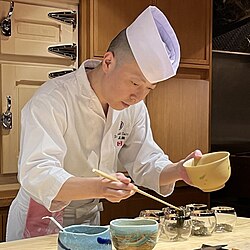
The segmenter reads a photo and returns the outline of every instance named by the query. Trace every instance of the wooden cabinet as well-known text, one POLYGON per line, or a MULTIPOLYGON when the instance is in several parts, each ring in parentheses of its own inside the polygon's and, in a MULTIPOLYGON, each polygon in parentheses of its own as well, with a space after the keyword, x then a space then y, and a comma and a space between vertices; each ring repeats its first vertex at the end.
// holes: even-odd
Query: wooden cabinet
MULTIPOLYGON (((57 22, 53 19, 48 17, 48 13, 62 11, 62 8, 49 7, 41 5, 35 5, 31 4, 26 2, 15 2, 14 7, 13 14, 11 17, 12 32, 10 37, 1 36, 1 49, 0 51, 2 55, 19 55, 35 57, 39 57, 58 58, 63 59, 59 56, 48 52, 48 47, 53 45, 64 44, 77 43, 77 30, 73 29, 73 25, 69 25, 59 22, 57 22)), ((1 1, 2 14, 7 14, 10 3, 1 1)), ((68 61, 68 65, 72 63, 68 61)))
POLYGON ((156 141, 164 150, 169 156, 172 161, 177 161, 186 156, 192 151, 198 148, 204 152, 208 152, 209 138, 209 81, 204 70, 192 69, 182 69, 181 67, 177 76, 173 78, 158 84, 156 88, 147 96, 147 105, 151 120, 151 125, 154 137, 156 141))
POLYGON ((2 174, 11 173, 17 173, 17 164, 19 151, 19 147, 21 110, 26 103, 32 96, 39 86, 41 86, 48 78, 48 74, 62 68, 61 66, 57 66, 49 65, 46 66, 37 64, 31 65, 20 64, 14 63, 2 63, 0 67, 0 80, 3 84, 2 85, 2 109, 4 113, 7 108, 7 101, 6 96, 11 96, 12 128, 10 129, 3 129, 1 138, 2 152, 2 174))
MULTIPOLYGON (((72 24, 49 17, 48 14, 58 12, 74 12, 78 13, 78 3, 80 2, 75 0, 71 1, 66 0, 56 1, 39 1, 39 3, 29 0, 16 0, 14 4, 13 14, 11 16, 11 36, 0 35, 0 60, 1 64, 0 68, 1 114, 7 110, 7 96, 11 97, 12 127, 9 129, 1 128, 0 146, 1 167, 0 165, 0 180, 3 178, 2 174, 16 173, 19 150, 20 124, 20 113, 22 108, 39 86, 49 79, 49 73, 67 70, 72 70, 78 66, 78 54, 77 50, 78 42, 78 27, 77 18, 75 28, 72 24), (49 46, 74 46, 76 58, 68 56, 67 51, 63 54, 59 54, 54 52, 49 52, 49 46)), ((4 19, 8 14, 10 7, 10 1, 6 1, 0 0, 1 11, 0 12, 0 20, 4 19)))

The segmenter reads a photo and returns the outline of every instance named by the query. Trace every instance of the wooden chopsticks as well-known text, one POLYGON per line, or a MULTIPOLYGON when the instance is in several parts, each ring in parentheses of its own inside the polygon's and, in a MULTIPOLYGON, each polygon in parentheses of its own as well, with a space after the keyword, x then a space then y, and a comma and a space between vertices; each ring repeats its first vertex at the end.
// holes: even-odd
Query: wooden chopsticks
MULTIPOLYGON (((134 187, 134 191, 135 191, 141 194, 157 201, 165 205, 173 208, 177 210, 181 210, 181 209, 175 206, 160 199, 144 191, 143 191, 136 186, 134 187)), ((117 178, 113 176, 103 172, 103 171, 97 169, 93 169, 92 171, 98 174, 98 175, 113 181, 118 181, 120 182, 117 178)))

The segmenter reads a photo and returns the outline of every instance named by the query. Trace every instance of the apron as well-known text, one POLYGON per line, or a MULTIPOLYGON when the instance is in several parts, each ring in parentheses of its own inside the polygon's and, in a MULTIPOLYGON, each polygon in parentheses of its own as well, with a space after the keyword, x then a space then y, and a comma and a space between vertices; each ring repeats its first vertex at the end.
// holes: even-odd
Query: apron
POLYGON ((99 225, 100 225, 100 211, 103 211, 103 206, 101 202, 100 203, 98 199, 94 199, 89 202, 89 200, 79 201, 72 201, 64 210, 63 221, 63 225, 64 227, 75 224, 99 225))
POLYGON ((49 219, 41 219, 45 216, 49 216, 52 217, 56 220, 62 225, 63 221, 63 210, 62 210, 58 212, 53 212, 53 213, 49 211, 42 205, 38 203, 31 198, 30 201, 26 219, 26 223, 23 235, 23 238, 28 238, 46 235, 50 234, 57 233, 59 232, 59 228, 49 219))
POLYGON ((57 221, 64 227, 71 225, 77 224, 98 225, 100 224, 100 215, 99 211, 103 211, 102 203, 100 203, 98 199, 96 199, 86 204, 86 200, 84 201, 74 201, 70 203, 67 207, 60 211, 56 212, 51 212, 47 210, 44 206, 38 203, 31 198, 30 201, 26 221, 25 230, 24 228, 23 238, 28 238, 46 235, 58 233, 60 229, 49 219, 41 219, 45 216, 53 217, 57 221))

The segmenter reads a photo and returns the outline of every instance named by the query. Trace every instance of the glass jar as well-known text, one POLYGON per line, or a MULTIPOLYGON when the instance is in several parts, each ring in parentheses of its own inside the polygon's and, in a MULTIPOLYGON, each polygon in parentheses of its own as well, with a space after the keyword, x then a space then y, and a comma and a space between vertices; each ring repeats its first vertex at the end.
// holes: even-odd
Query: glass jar
POLYGON ((208 209, 206 204, 203 204, 193 203, 191 204, 187 204, 186 206, 187 214, 188 212, 190 216, 191 215, 193 211, 199 210, 203 210, 208 209))
POLYGON ((158 230, 157 241, 162 234, 162 230, 165 218, 164 217, 164 212, 161 210, 153 210, 147 209, 149 210, 144 210, 140 211, 139 216, 139 218, 142 218, 153 219, 157 221, 159 226, 158 225, 158 230))
POLYGON ((182 206, 180 210, 176 210, 171 208, 163 208, 164 213, 165 217, 164 223, 162 229, 162 239, 163 237, 166 239, 172 241, 181 241, 186 240, 190 237, 192 228, 192 222, 190 217, 187 213, 186 209, 182 206))
POLYGON ((237 220, 237 215, 234 208, 233 207, 221 206, 217 206, 219 207, 214 207, 211 209, 215 212, 216 220, 217 218, 217 223, 215 229, 216 232, 232 232, 237 220))
POLYGON ((139 217, 147 218, 149 219, 153 219, 157 221, 159 224, 164 218, 164 212, 161 210, 152 210, 148 209, 150 210, 144 210, 140 211, 139 217))
POLYGON ((198 210, 203 210, 208 209, 206 204, 203 204, 194 203, 190 204, 187 204, 186 207, 188 209, 191 211, 198 210))
POLYGON ((207 210, 198 210, 192 211, 191 215, 192 223, 192 235, 199 236, 211 236, 216 226, 216 219, 215 212, 211 210, 205 209, 207 210))

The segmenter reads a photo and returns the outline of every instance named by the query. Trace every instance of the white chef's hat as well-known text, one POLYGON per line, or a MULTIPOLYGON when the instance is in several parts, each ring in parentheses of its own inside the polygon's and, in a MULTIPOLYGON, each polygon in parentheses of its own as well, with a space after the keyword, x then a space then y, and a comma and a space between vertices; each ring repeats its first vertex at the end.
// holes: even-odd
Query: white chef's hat
POLYGON ((155 6, 150 6, 142 12, 131 25, 127 27, 126 32, 127 38, 133 54, 144 76, 149 82, 154 83, 165 80, 175 75, 180 62, 180 49, 178 41, 174 31, 164 14, 155 6))

